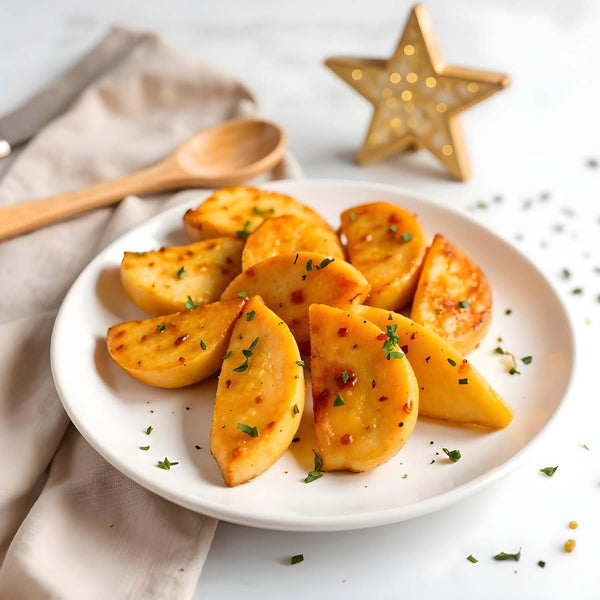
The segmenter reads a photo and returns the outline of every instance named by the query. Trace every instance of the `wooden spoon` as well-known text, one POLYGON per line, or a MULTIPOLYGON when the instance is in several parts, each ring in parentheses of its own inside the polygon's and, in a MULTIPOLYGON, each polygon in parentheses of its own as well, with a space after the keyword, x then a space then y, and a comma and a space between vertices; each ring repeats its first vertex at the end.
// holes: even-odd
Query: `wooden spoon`
POLYGON ((0 241, 68 218, 87 211, 112 204, 129 195, 142 195, 172 189, 192 187, 218 187, 236 184, 256 176, 272 168, 282 159, 287 141, 285 133, 276 125, 265 121, 252 119, 241 119, 229 121, 199 133, 177 148, 174 153, 153 167, 110 181, 97 184, 72 192, 0 209, 0 241))

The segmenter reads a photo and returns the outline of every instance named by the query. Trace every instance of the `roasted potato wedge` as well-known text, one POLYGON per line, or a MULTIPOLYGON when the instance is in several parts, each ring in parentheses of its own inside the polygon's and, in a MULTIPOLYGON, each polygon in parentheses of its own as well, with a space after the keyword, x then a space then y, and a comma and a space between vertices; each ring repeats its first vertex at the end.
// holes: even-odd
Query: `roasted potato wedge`
POLYGON ((411 319, 425 326, 453 345, 461 354, 467 354, 477 347, 489 329, 492 311, 492 292, 486 276, 465 254, 441 235, 437 233, 426 255, 410 314, 411 319))
POLYGON ((266 219, 286 214, 293 214, 320 227, 327 229, 328 225, 316 212, 288 196, 275 192, 271 192, 251 187, 238 187, 225 188, 217 191, 194 210, 190 209, 185 213, 184 220, 185 231, 192 240, 199 240, 220 237, 246 238, 266 219))
POLYGON ((385 332, 389 325, 396 326, 395 334, 399 339, 398 344, 406 355, 416 375, 419 387, 419 414, 439 419, 466 424, 472 424, 492 428, 504 428, 511 422, 514 412, 467 359, 447 342, 432 331, 404 316, 378 308, 366 306, 355 306, 352 311, 376 325, 385 332))
POLYGON ((265 220, 248 238, 242 254, 242 269, 244 270, 275 255, 293 251, 309 251, 342 260, 346 259, 338 236, 331 229, 318 227, 313 223, 293 215, 283 215, 265 220))
POLYGON ((308 307, 314 303, 325 304, 345 309, 364 300, 368 294, 369 286, 365 278, 355 267, 344 261, 331 259, 319 254, 308 252, 293 252, 274 256, 249 268, 234 279, 223 293, 222 298, 233 298, 241 294, 246 296, 260 295, 268 307, 278 314, 290 327, 302 352, 309 353, 309 340, 308 307))
POLYGON ((120 275, 122 284, 130 299, 149 315, 164 315, 185 309, 189 296, 196 305, 217 301, 230 281, 241 272, 241 254, 244 244, 243 240, 228 238, 219 238, 182 246, 163 248, 159 250, 142 253, 126 252, 122 261, 120 275))
POLYGON ((384 352, 387 337, 377 326, 354 313, 314 303, 310 308, 311 364, 312 388, 316 433, 324 470, 365 471, 386 462, 398 452, 410 437, 417 419, 419 403, 418 381, 409 362, 396 345, 392 345, 384 352))
POLYGON ((293 336, 285 323, 265 305, 260 297, 254 296, 248 303, 235 327, 219 379, 211 430, 211 452, 219 466, 226 484, 231 487, 247 482, 267 469, 279 459, 289 446, 299 426, 304 408, 306 392, 299 351, 293 336))
POLYGON ((391 310, 399 310, 411 301, 417 284, 426 246, 422 226, 416 215, 395 205, 385 202, 375 202, 354 207, 343 212, 341 216, 341 233, 346 236, 349 261, 361 271, 371 286, 371 291, 366 304, 391 310))
POLYGON ((158 387, 177 388, 196 383, 210 376, 219 369, 234 325, 246 301, 243 297, 203 305, 196 309, 155 318, 121 323, 110 328, 107 333, 107 345, 110 356, 125 372, 142 382, 158 387))

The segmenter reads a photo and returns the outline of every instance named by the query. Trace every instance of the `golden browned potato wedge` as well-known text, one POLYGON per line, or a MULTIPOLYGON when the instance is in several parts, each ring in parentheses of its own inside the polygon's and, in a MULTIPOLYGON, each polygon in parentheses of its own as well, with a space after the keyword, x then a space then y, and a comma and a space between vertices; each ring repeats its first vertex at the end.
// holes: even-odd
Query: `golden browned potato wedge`
POLYGON ((418 383, 409 362, 399 349, 377 326, 357 315, 324 305, 314 304, 310 308, 311 362, 312 388, 316 433, 324 470, 364 471, 386 462, 398 452, 410 437, 417 419, 419 403, 418 383))
POLYGON ((313 303, 325 304, 345 309, 362 302, 368 294, 369 286, 365 278, 355 267, 341 260, 336 260, 311 252, 294 252, 274 256, 249 268, 234 279, 223 293, 222 298, 233 298, 239 295, 260 295, 268 307, 278 314, 290 327, 302 352, 309 353, 309 339, 308 308, 313 303))
POLYGON ((404 209, 386 202, 376 202, 350 208, 341 214, 341 233, 346 236, 349 261, 362 272, 371 286, 371 291, 367 300, 367 304, 391 310, 399 310, 411 301, 416 287, 426 247, 423 230, 420 222, 415 215, 404 209))
POLYGON ((441 235, 437 234, 427 252, 410 315, 411 319, 432 330, 455 347, 461 354, 467 354, 479 344, 487 333, 491 321, 492 307, 492 292, 486 276, 465 254, 441 235))
POLYGON ((184 228, 190 239, 197 240, 220 237, 246 238, 266 219, 286 214, 293 214, 320 227, 327 229, 328 225, 316 212, 292 198, 286 195, 250 187, 237 187, 225 188, 217 191, 194 210, 190 209, 184 215, 184 228))
POLYGON ((175 388, 186 386, 200 381, 208 377, 219 369, 234 325, 246 301, 242 297, 204 305, 196 309, 151 319, 126 322, 111 327, 107 333, 107 345, 110 356, 125 372, 142 382, 158 387, 175 388))
POLYGON ((260 297, 255 296, 248 303, 234 330, 219 379, 211 430, 211 452, 219 466, 226 484, 231 487, 247 482, 267 469, 281 457, 291 443, 300 423, 304 408, 306 392, 299 351, 291 332, 278 316, 266 307, 260 297))
POLYGON ((242 269, 246 270, 253 265, 278 254, 293 251, 308 251, 343 260, 345 256, 339 238, 331 229, 319 227, 313 223, 293 215, 284 215, 265 220, 248 238, 242 254, 242 269))
POLYGON ((230 238, 220 238, 187 245, 167 248, 143 253, 126 252, 122 261, 120 275, 122 284, 130 299, 143 310, 152 315, 163 315, 186 309, 195 304, 199 305, 217 300, 230 281, 241 272, 241 254, 244 241, 230 238))
POLYGON ((514 412, 467 359, 447 342, 432 331, 404 316, 381 309, 367 306, 356 306, 352 311, 386 331, 389 326, 396 327, 394 333, 398 338, 398 344, 410 362, 416 375, 419 387, 419 414, 431 417, 460 423, 473 424, 491 428, 504 428, 511 422, 514 412))

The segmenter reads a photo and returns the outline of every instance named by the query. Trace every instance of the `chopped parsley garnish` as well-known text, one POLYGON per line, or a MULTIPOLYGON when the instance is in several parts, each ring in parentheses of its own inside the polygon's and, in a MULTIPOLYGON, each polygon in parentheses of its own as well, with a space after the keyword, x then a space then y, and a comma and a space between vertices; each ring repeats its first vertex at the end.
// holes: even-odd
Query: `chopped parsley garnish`
POLYGON ((410 242, 413 238, 412 234, 408 232, 407 233, 403 233, 401 236, 402 241, 405 242, 410 242))
POLYGON ((154 428, 151 426, 149 426, 145 431, 146 435, 150 435, 152 432, 154 428))
POLYGON ((456 462, 461 459, 461 454, 459 450, 454 450, 450 451, 446 448, 442 448, 443 452, 447 455, 451 463, 452 462, 456 462))
POLYGON ((167 457, 165 457, 164 461, 158 461, 157 466, 165 470, 170 470, 171 466, 177 465, 180 463, 178 462, 173 462, 169 461, 167 457))
POLYGON ((323 476, 321 470, 323 463, 322 459, 317 452, 313 448, 314 458, 314 470, 310 471, 305 479, 305 483, 310 483, 315 480, 323 476))
POLYGON ((306 264, 306 271, 311 271, 313 268, 313 263, 312 259, 309 259, 306 264))
POLYGON ((447 358, 447 362, 453 367, 456 367, 456 363, 457 364, 453 359, 449 358, 447 358))
POLYGON ((253 341, 249 348, 242 350, 243 355, 246 357, 245 361, 239 366, 233 369, 234 372, 242 372, 248 369, 248 358, 251 357, 259 341, 259 337, 256 337, 253 341))
POLYGON ((396 233, 397 231, 397 225, 392 225, 389 227, 389 231, 393 233, 396 233))
POLYGON ((515 367, 511 367, 509 371, 509 374, 513 375, 516 374, 521 374, 515 367))
POLYGON ((435 311, 436 314, 441 314, 443 311, 443 309, 441 308, 436 308, 435 311))
POLYGON ((249 236, 251 232, 247 229, 251 226, 251 221, 246 221, 242 230, 238 230, 235 232, 238 237, 245 238, 249 236))
POLYGON ((558 468, 558 466, 554 467, 548 467, 540 469, 539 471, 545 474, 546 476, 551 477, 552 477, 558 468))
POLYGON ((338 394, 334 401, 333 406, 336 407, 340 406, 345 405, 345 403, 339 394, 338 394))
POLYGON ((232 352, 230 351, 228 351, 228 353, 227 351, 223 357, 223 360, 225 360, 231 356, 232 352))
POLYGON ((296 365, 303 367, 305 367, 305 361, 303 360, 298 360, 300 361, 296 361, 296 365))
POLYGON ((237 428, 244 433, 254 438, 259 437, 259 433, 257 428, 258 427, 254 426, 251 427, 245 424, 241 423, 237 423, 237 428))
POLYGON ((458 380, 459 385, 467 385, 468 383, 468 378, 462 378, 458 380))
POLYGON ((504 350, 500 347, 496 347, 495 352, 495 353, 503 355, 504 354, 505 354, 504 350))
POLYGON ((166 326, 165 322, 161 323, 162 324, 157 325, 156 331, 159 332, 164 332, 166 328, 166 326))
POLYGON ((537 563, 539 567, 544 568, 546 563, 544 562, 546 561, 539 560, 541 561, 537 561, 539 562, 537 563))
POLYGON ((528 365, 532 362, 533 358, 532 356, 528 356, 521 358, 521 360, 524 364, 528 365))
POLYGON ((147 446, 142 446, 138 447, 140 450, 147 451, 151 448, 150 447, 149 445, 147 446))
POLYGON ((262 210, 256 206, 253 206, 252 213, 259 216, 264 216, 269 213, 270 214, 274 214, 276 209, 272 208, 271 208, 267 210, 262 210))
POLYGON ((297 404, 294 404, 293 411, 294 414, 299 414, 299 412, 300 412, 298 407, 297 404))
POLYGON ((384 342, 382 350, 386 354, 386 358, 390 359, 390 355, 397 344, 399 340, 399 337, 396 333, 397 328, 397 324, 396 324, 386 326, 386 333, 388 339, 384 342))
POLYGON ((571 293, 574 295, 581 295, 583 292, 582 288, 574 288, 571 293))
POLYGON ((290 561, 291 565, 294 565, 304 561, 304 557, 303 554, 299 554, 291 557, 290 561))
POLYGON ((349 378, 349 374, 348 374, 347 370, 344 370, 341 375, 342 382, 344 383, 344 384, 348 382, 349 378))
POLYGON ((239 297, 245 298, 248 295, 247 292, 243 291, 240 292, 236 295, 239 297))
POLYGON ((186 273, 185 268, 183 267, 181 267, 177 273, 177 277, 178 279, 182 279, 185 277, 186 273))
POLYGON ((463 300, 457 303, 460 308, 468 308, 470 305, 468 301, 467 300, 463 300))
POLYGON ((472 563, 477 563, 478 561, 477 559, 470 554, 467 558, 468 561, 472 563))
POLYGON ((199 305, 195 303, 193 299, 188 295, 187 298, 187 300, 185 304, 185 308, 190 310, 198 308, 199 305))
POLYGON ((244 362, 240 365, 232 370, 235 372, 243 372, 247 370, 248 368, 248 359, 246 358, 244 362))
POLYGON ((393 316, 392 313, 389 313, 388 319, 386 320, 393 320, 393 316))
POLYGON ((502 552, 501 552, 493 557, 495 561, 496 560, 498 561, 513 560, 518 561, 520 560, 521 552, 521 547, 518 552, 519 553, 513 554, 502 552))
POLYGON ((356 219, 356 214, 354 212, 350 212, 349 215, 350 220, 353 221, 356 219))
POLYGON ((570 271, 568 269, 564 268, 562 271, 562 278, 565 279, 569 279, 571 275, 570 271))
POLYGON ((141 257, 142 256, 143 256, 147 253, 145 252, 137 252, 136 254, 141 257))
POLYGON ((326 267, 330 264, 335 261, 335 258, 324 258, 319 265, 315 267, 318 270, 324 269, 326 267))
POLYGON ((246 318, 246 319, 248 322, 253 320, 255 316, 255 311, 251 311, 247 313, 246 318))
POLYGON ((386 356, 387 360, 394 359, 401 359, 405 356, 404 355, 402 352, 398 351, 395 351, 391 352, 386 356))
POLYGON ((202 350, 206 350, 207 348, 207 347, 206 343, 202 340, 200 340, 200 346, 202 350))

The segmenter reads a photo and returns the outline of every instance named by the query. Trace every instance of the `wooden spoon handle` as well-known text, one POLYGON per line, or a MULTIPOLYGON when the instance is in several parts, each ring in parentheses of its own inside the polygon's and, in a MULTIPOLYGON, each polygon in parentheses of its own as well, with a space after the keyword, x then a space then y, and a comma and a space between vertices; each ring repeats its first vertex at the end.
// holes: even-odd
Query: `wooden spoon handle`
POLYGON ((150 193, 172 188, 177 186, 177 180, 173 176, 171 165, 161 163, 153 167, 131 174, 118 179, 97 184, 72 192, 56 195, 45 199, 28 202, 0 209, 0 241, 71 217, 94 209, 110 205, 129 195, 150 193))

